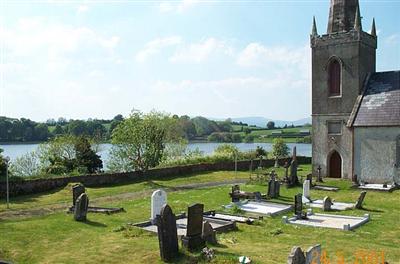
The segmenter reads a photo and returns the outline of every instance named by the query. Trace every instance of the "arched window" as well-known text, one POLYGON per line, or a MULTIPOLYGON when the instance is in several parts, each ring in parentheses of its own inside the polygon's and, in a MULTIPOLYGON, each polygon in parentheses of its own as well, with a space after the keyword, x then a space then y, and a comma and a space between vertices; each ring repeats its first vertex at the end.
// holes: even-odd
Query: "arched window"
POLYGON ((340 96, 341 94, 341 66, 338 60, 334 59, 329 63, 328 72, 328 82, 329 96, 340 96))

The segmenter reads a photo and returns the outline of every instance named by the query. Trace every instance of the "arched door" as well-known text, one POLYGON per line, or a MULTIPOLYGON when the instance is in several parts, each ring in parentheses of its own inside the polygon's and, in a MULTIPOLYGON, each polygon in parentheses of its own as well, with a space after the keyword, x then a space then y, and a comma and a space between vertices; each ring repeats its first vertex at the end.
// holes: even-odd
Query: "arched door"
POLYGON ((334 151, 331 155, 329 159, 329 177, 336 178, 341 178, 342 166, 342 161, 341 157, 337 151, 334 151))

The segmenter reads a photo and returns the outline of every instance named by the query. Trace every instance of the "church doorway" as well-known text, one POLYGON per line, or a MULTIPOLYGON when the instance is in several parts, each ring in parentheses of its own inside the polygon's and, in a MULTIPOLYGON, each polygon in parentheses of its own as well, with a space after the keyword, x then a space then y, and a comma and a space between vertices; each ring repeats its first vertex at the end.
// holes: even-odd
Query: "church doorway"
POLYGON ((329 175, 327 176, 334 178, 341 178, 342 168, 342 160, 340 155, 337 151, 333 151, 330 156, 329 161, 329 175))

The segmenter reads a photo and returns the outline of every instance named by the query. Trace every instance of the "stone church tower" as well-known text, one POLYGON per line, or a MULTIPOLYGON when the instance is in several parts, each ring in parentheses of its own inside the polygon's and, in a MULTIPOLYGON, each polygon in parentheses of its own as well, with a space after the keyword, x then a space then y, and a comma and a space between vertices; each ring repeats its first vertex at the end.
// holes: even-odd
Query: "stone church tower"
POLYGON ((375 72, 377 40, 374 21, 370 34, 363 31, 358 0, 331 0, 328 20, 327 34, 318 36, 315 17, 310 38, 312 53, 312 124, 313 128, 312 139, 313 174, 316 175, 319 167, 322 176, 327 177, 347 178, 351 179, 353 175, 353 130, 347 124, 353 109, 362 92, 362 87, 368 73, 375 72))

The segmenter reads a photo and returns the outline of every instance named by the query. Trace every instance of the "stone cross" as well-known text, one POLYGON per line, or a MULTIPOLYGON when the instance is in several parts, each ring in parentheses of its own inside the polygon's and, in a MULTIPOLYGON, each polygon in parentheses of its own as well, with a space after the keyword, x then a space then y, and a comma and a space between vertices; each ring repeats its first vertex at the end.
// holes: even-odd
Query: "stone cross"
POLYGON ((321 246, 322 245, 318 244, 317 245, 309 247, 307 251, 306 250, 305 263, 308 264, 321 264, 321 255, 322 253, 321 246))
POLYGON ((176 221, 176 218, 171 208, 167 203, 162 208, 160 214, 156 215, 156 219, 155 221, 157 226, 159 243, 160 253, 161 259, 165 262, 169 262, 178 256, 179 251, 176 221))
POLYGON ((182 242, 183 246, 187 248, 190 252, 198 248, 205 246, 205 242, 201 237, 202 232, 203 220, 204 204, 195 204, 188 207, 187 224, 186 236, 182 236, 182 242))
POLYGON ((326 196, 323 200, 323 208, 322 206, 323 211, 330 211, 331 209, 331 207, 333 204, 330 197, 328 196, 326 196))
POLYGON ((85 193, 85 188, 83 184, 79 183, 72 186, 73 199, 72 197, 73 201, 73 206, 75 206, 75 203, 78 197, 83 193, 85 193))
POLYGON ((76 200, 74 208, 74 219, 77 221, 86 221, 87 217, 87 215, 89 200, 86 193, 82 193, 76 200))
POLYGON ((307 199, 308 200, 312 199, 310 197, 310 182, 309 180, 305 180, 303 184, 303 197, 307 199))
POLYGON ((303 252, 300 247, 296 246, 294 247, 293 247, 288 258, 288 264, 306 264, 306 260, 303 252))
POLYGON ((165 191, 161 190, 157 190, 153 192, 151 198, 151 221, 153 221, 157 218, 155 217, 160 214, 162 208, 166 203, 167 205, 167 194, 165 191))
POLYGON ((201 236, 204 241, 206 241, 211 244, 217 244, 216 233, 216 231, 212 228, 211 224, 207 221, 204 221, 203 223, 202 230, 202 234, 201 236))
POLYGON ((355 207, 357 209, 362 209, 362 205, 365 198, 367 192, 366 191, 362 191, 360 194, 360 195, 356 202, 355 207))

